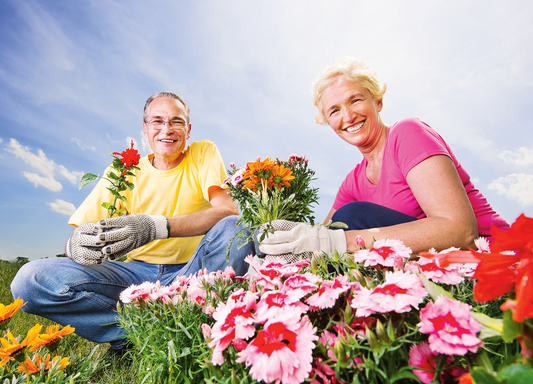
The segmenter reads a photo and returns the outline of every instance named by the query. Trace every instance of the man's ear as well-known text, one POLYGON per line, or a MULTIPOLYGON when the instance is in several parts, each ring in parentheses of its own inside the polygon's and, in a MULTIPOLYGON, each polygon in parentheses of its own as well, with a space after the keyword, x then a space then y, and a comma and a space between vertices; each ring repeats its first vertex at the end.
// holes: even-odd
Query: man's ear
POLYGON ((191 134, 192 124, 189 123, 188 127, 187 138, 188 139, 189 139, 191 134))
POLYGON ((143 123, 143 130, 144 136, 147 140, 148 139, 148 135, 147 130, 146 123, 143 123))

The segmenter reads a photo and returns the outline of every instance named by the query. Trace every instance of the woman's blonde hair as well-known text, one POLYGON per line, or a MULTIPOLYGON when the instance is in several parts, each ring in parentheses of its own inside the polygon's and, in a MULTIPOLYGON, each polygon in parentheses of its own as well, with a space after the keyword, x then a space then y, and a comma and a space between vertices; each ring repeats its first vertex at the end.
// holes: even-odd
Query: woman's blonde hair
POLYGON ((377 74, 369 68, 369 66, 362 60, 350 57, 345 57, 336 61, 330 66, 326 67, 322 74, 313 82, 312 87, 314 98, 314 103, 318 110, 318 112, 315 117, 317 123, 324 125, 328 123, 321 104, 321 100, 324 90, 335 82, 337 78, 341 77, 352 83, 357 82, 366 88, 375 99, 382 99, 387 87, 385 83, 380 83, 377 78, 377 74))

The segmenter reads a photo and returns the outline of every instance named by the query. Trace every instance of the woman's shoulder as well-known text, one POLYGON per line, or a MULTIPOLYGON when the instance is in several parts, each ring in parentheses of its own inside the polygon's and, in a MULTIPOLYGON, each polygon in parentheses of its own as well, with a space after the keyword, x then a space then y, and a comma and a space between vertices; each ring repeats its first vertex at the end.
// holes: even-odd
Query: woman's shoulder
POLYGON ((432 140, 443 141, 442 137, 433 129, 429 125, 418 118, 414 117, 408 117, 395 122, 389 129, 389 138, 393 141, 401 140, 418 141, 432 140))

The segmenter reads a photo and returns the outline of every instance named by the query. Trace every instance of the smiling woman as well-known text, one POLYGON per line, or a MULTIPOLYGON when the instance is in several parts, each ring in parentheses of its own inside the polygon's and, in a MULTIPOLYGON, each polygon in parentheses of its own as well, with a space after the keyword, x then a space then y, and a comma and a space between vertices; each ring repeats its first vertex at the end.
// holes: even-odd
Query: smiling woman
MULTIPOLYGON (((363 156, 363 160, 347 176, 340 186, 333 205, 325 221, 342 222, 349 226, 345 231, 345 247, 340 243, 340 248, 352 253, 360 249, 362 239, 367 246, 377 239, 400 239, 416 253, 433 247, 439 251, 456 245, 463 248, 475 247, 474 240, 479 235, 491 238, 491 225, 507 230, 508 224, 491 207, 485 198, 474 186, 468 174, 441 136, 428 125, 416 118, 405 118, 388 127, 382 120, 380 114, 383 108, 383 97, 387 86, 379 82, 376 75, 363 61, 345 57, 326 69, 314 84, 314 103, 318 110, 316 121, 321 124, 328 124, 339 137, 358 149, 363 156)), ((309 226, 306 230, 294 227, 293 236, 278 232, 262 242, 262 250, 266 248, 275 252, 291 253, 291 246, 302 233, 311 235, 313 228, 309 226)), ((329 239, 337 238, 330 229, 329 239)), ((310 253, 319 249, 306 249, 310 253)), ((307 226, 299 223, 298 227, 307 226)))

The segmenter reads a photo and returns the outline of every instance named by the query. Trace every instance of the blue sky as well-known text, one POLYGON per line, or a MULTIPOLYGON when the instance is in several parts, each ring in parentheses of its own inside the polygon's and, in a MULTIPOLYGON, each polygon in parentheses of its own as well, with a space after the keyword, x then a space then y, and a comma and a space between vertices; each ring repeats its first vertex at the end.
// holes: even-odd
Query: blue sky
POLYGON ((218 145, 226 164, 234 161, 240 166, 260 156, 286 158, 293 153, 307 156, 318 177, 315 185, 320 188, 320 203, 315 216, 322 220, 330 209, 337 188, 347 173, 362 159, 358 150, 338 138, 329 127, 315 124, 310 85, 326 65, 345 55, 365 59, 388 85, 381 117, 389 124, 408 116, 418 116, 443 135, 492 206, 511 223, 521 212, 533 217, 533 135, 531 131, 533 91, 533 4, 528 1, 334 1, 303 0, 289 1, 140 1, 36 1, 1 0, 0 13, 0 259, 50 257, 63 252, 64 243, 73 229, 67 225, 68 217, 90 192, 90 186, 78 191, 78 178, 85 172, 101 173, 111 161, 110 152, 124 150, 132 137, 143 155, 150 151, 142 136, 142 108, 147 97, 156 92, 169 90, 182 95, 191 107, 192 140, 210 139, 218 145))

